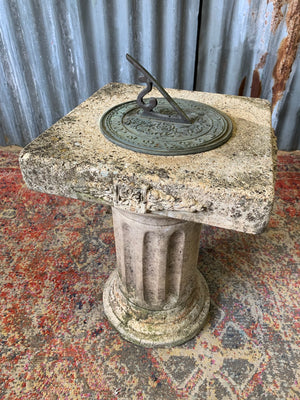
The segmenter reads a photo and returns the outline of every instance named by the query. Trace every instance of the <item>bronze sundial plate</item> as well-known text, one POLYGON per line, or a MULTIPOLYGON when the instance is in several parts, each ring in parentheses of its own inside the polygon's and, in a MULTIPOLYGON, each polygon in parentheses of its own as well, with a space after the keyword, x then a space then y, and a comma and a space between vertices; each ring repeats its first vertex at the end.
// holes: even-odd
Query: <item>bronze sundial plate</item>
POLYGON ((176 102, 190 119, 191 124, 168 121, 168 118, 176 117, 176 113, 170 106, 167 100, 160 97, 157 101, 156 111, 161 114, 166 116, 166 120, 157 119, 144 114, 143 110, 139 108, 136 101, 131 101, 120 104, 108 110, 102 117, 100 121, 100 128, 105 137, 114 143, 120 146, 137 152, 155 155, 173 156, 200 153, 220 146, 226 142, 230 137, 232 133, 232 123, 229 117, 225 114, 208 105, 190 100, 180 99, 176 99, 176 102))

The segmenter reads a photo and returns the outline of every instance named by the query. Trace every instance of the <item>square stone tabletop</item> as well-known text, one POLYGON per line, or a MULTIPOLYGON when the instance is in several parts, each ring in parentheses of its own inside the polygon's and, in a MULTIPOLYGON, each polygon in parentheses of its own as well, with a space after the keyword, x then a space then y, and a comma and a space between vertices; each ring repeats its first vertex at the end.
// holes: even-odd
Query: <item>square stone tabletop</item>
MULTIPOLYGON (((119 147, 106 139, 100 131, 99 122, 102 114, 108 109, 120 103, 135 100, 142 86, 112 83, 103 87, 24 148, 20 155, 20 164, 23 176, 29 188, 38 191, 99 203, 106 203, 125 210, 138 213, 151 213, 251 233, 260 233, 268 223, 274 196, 274 177, 275 141, 271 123, 271 111, 269 102, 265 100, 227 95, 169 89, 167 91, 174 98, 181 98, 202 102, 214 107, 227 114, 233 121, 233 133, 228 142, 213 150, 198 154, 182 156, 157 156, 139 153, 119 147)), ((150 95, 161 97, 155 90, 150 95)))

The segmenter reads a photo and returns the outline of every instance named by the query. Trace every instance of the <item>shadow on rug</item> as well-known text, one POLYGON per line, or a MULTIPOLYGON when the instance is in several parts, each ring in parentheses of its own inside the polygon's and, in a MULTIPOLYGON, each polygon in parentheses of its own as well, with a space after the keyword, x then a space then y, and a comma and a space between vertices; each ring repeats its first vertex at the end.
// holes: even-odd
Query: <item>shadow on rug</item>
POLYGON ((110 207, 93 205, 79 201, 36 193, 28 190, 22 179, 16 154, 0 151, 0 262, 1 378, 0 399, 178 399, 269 399, 300 399, 299 374, 299 294, 299 237, 300 153, 279 153, 275 205, 268 228, 263 234, 255 236, 204 226, 198 264, 209 285, 212 303, 209 321, 199 336, 184 345, 169 349, 143 349, 124 341, 108 323, 103 313, 102 294, 104 283, 115 266, 115 251, 110 207))

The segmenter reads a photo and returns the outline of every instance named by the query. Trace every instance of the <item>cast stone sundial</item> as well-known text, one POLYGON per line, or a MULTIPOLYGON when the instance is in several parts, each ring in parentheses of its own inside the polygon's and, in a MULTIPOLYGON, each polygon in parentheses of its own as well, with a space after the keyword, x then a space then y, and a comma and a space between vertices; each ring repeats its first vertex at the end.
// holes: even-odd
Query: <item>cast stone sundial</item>
POLYGON ((106 283, 103 298, 104 311, 109 320, 126 340, 148 347, 182 344, 199 333, 206 321, 209 309, 209 294, 207 284, 197 268, 201 223, 253 234, 260 233, 267 225, 274 199, 274 161, 275 147, 269 103, 265 100, 217 94, 168 89, 168 94, 151 75, 132 58, 127 57, 142 73, 142 80, 148 87, 141 92, 141 86, 112 83, 103 87, 24 148, 20 155, 21 170, 27 186, 34 190, 99 203, 106 203, 112 205, 116 248, 117 267, 106 283), (144 100, 144 95, 153 87, 154 99, 144 100))

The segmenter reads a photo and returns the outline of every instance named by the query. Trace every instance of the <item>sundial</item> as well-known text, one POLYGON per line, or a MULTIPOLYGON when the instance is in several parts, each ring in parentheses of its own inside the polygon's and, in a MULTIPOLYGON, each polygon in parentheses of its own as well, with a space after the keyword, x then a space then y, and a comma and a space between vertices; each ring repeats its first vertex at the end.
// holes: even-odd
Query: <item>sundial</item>
POLYGON ((106 111, 100 121, 100 128, 105 137, 117 145, 137 152, 156 155, 170 156, 194 154, 210 150, 220 146, 228 140, 232 133, 232 122, 226 114, 204 103, 183 99, 173 99, 153 76, 139 63, 127 53, 126 58, 143 74, 138 80, 148 85, 140 93, 136 100, 119 104, 106 111), (156 99, 152 97, 145 101, 143 97, 152 90, 154 85, 164 97, 156 99))
POLYGON ((171 97, 149 72, 128 54, 127 58, 141 73, 140 81, 147 84, 141 92, 141 86, 112 83, 106 85, 28 145, 20 155, 21 170, 28 187, 38 191, 112 206, 116 255, 116 268, 107 280, 103 292, 103 310, 108 320, 126 340, 145 347, 174 346, 185 342, 198 334, 206 322, 210 304, 208 287, 198 268, 201 224, 255 234, 260 233, 267 224, 272 208, 274 193, 274 173, 271 116, 271 107, 265 100, 170 89, 171 97), (162 98, 144 98, 154 85, 161 94, 162 98), (98 126, 99 112, 101 117, 101 135, 98 126), (217 152, 206 152, 220 146, 217 152))

